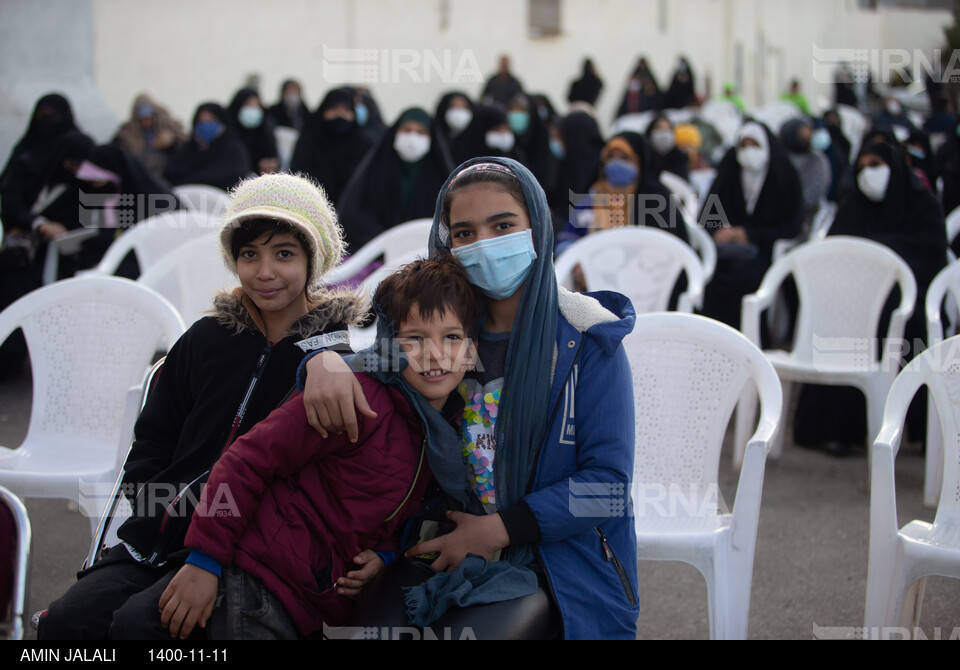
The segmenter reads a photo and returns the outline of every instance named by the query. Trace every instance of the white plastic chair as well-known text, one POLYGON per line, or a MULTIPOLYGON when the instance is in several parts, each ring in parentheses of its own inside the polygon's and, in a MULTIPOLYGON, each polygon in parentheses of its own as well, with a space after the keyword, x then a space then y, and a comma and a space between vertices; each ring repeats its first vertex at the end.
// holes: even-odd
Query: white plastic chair
POLYGON ((107 497, 100 487, 109 487, 117 476, 132 435, 142 379, 162 341, 170 345, 185 331, 183 321, 169 302, 150 289, 129 280, 111 277, 84 277, 57 282, 27 294, 0 313, 0 342, 20 327, 27 342, 33 375, 33 391, 30 420, 26 437, 19 448, 0 448, 0 484, 22 497, 73 499, 88 517, 93 534, 107 497))
POLYGON ((300 131, 286 126, 276 126, 274 130, 274 135, 277 147, 278 156, 280 165, 279 166, 280 171, 288 171, 296 145, 300 135, 300 131))
MULTIPOLYGON (((788 408, 793 382, 856 387, 866 395, 868 435, 876 435, 880 426, 884 399, 899 369, 899 352, 896 346, 885 346, 881 357, 877 357, 877 332, 882 311, 893 288, 899 285, 901 300, 891 317, 886 342, 902 341, 905 324, 912 314, 917 294, 916 282, 908 265, 886 246, 865 239, 837 236, 820 242, 801 245, 781 258, 769 268, 757 292, 743 298, 741 329, 751 341, 760 346, 760 314, 773 305, 780 287, 789 275, 794 278, 800 300, 792 351, 764 351, 782 380, 784 404, 788 408)), ((749 428, 753 403, 747 394, 738 413, 734 465, 738 467, 742 457, 741 441, 749 428)), ((774 444, 773 457, 780 457, 783 438, 782 433, 774 444)))
POLYGON ((698 209, 699 195, 693 186, 688 182, 679 176, 667 171, 662 171, 660 177, 660 182, 673 194, 679 198, 682 205, 684 217, 689 224, 696 221, 698 216, 698 209))
MULTIPOLYGON (((938 274, 929 286, 926 296, 925 308, 927 335, 927 345, 931 346, 949 337, 956 335, 960 326, 960 263, 953 263, 938 274), (946 310, 949 322, 949 328, 945 329, 942 309, 946 310)), ((939 420, 932 399, 928 404, 925 458, 925 476, 923 505, 932 508, 937 506, 942 479, 943 457, 943 446, 939 420)))
POLYGON ((709 100, 703 104, 698 115, 701 120, 711 125, 721 136, 723 147, 732 147, 736 142, 737 133, 743 122, 743 114, 732 102, 721 100, 709 100))
POLYGON ((795 104, 784 101, 776 101, 754 111, 752 117, 756 120, 766 125, 774 134, 778 136, 783 126, 789 121, 796 118, 803 118, 803 116, 795 104))
MULTIPOLYGON (((119 541, 117 532, 123 521, 132 515, 132 508, 129 501, 123 492, 122 485, 125 472, 123 467, 117 476, 103 512, 98 524, 86 558, 81 569, 89 568, 104 555, 108 549, 119 541)), ((150 369, 145 376, 141 387, 141 395, 138 408, 141 413, 149 395, 154 387, 166 358, 161 358, 150 369)), ((125 466, 132 444, 132 440, 123 460, 125 466)))
POLYGON ((960 208, 955 208, 946 218, 947 238, 948 246, 952 246, 956 239, 960 233, 960 208))
POLYGON ((912 630, 918 626, 926 576, 935 575, 960 579, 960 419, 960 338, 952 338, 933 346, 909 363, 893 383, 886 403, 883 424, 874 444, 871 459, 872 473, 869 558, 865 610, 865 627, 906 627, 912 630), (939 504, 933 524, 915 519, 898 531, 894 462, 902 439, 907 410, 916 393, 926 384, 937 411, 942 435, 949 436, 944 445, 944 471, 939 504))
POLYGON ((7 640, 22 640, 24 631, 25 611, 28 600, 30 578, 32 539, 31 523, 25 507, 19 498, 4 487, 0 486, 0 505, 8 511, 13 524, 16 536, 12 538, 4 538, 0 545, 3 551, 9 551, 12 555, 12 575, 0 575, 0 579, 9 580, 10 586, 10 602, 0 602, 0 616, 6 612, 7 619, 0 619, 0 636, 7 640))
POLYGON ((840 118, 841 125, 841 129, 844 135, 851 143, 851 156, 857 156, 863 139, 864 135, 870 126, 870 120, 865 114, 855 107, 839 104, 836 109, 840 118))
POLYGON ((766 457, 777 429, 781 408, 781 390, 775 372, 759 350, 740 333, 722 323, 703 317, 683 314, 638 315, 634 331, 623 341, 633 373, 636 420, 633 500, 639 560, 680 561, 693 565, 702 573, 707 583, 711 639, 744 639, 747 634, 754 554, 766 457), (732 512, 726 507, 718 487, 719 461, 726 428, 738 399, 747 384, 759 389, 761 412, 757 430, 745 445, 745 455, 732 512))
POLYGON ((612 137, 623 132, 635 132, 640 134, 644 134, 657 113, 652 111, 641 112, 623 115, 617 118, 612 125, 609 136, 612 137))
POLYGON ((225 211, 229 201, 229 196, 225 191, 212 186, 200 184, 186 184, 173 187, 172 191, 187 208, 192 211, 205 214, 218 221, 225 211))
POLYGON ((112 243, 97 266, 81 273, 77 276, 101 275, 109 276, 114 274, 131 251, 135 254, 141 273, 145 272, 158 260, 170 251, 187 242, 201 236, 218 232, 217 223, 206 214, 182 210, 165 213, 143 220, 125 232, 112 243))
POLYGON ((221 290, 228 290, 239 285, 238 277, 228 269, 223 261, 219 237, 215 235, 204 235, 172 250, 154 263, 138 278, 138 282, 155 290, 173 304, 188 327, 211 310, 216 293, 221 290))
POLYGON ((716 245, 711 235, 704 229, 695 223, 691 224, 689 222, 686 228, 689 242, 691 247, 696 251, 700 258, 703 265, 704 277, 704 285, 709 284, 715 274, 717 262, 717 254, 716 245))
POLYGON ((424 218, 404 223, 389 229, 371 240, 323 278, 324 283, 330 285, 342 283, 355 276, 378 258, 383 257, 384 265, 395 268, 399 264, 398 259, 408 258, 411 253, 427 254, 428 250, 429 234, 433 220, 424 218))
POLYGON ((555 267, 559 284, 572 289, 572 274, 575 267, 580 265, 589 290, 611 290, 620 292, 629 298, 638 314, 667 311, 676 284, 682 274, 686 273, 687 289, 679 298, 676 311, 690 313, 702 300, 704 285, 704 267, 693 249, 671 233, 656 229, 631 226, 600 231, 588 235, 571 244, 556 260, 555 267))

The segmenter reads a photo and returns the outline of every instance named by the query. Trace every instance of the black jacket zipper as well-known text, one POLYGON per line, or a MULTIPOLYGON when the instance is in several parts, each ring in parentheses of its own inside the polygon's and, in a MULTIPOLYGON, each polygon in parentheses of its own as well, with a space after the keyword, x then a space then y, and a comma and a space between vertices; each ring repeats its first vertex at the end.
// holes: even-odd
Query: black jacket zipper
MULTIPOLYGON (((258 360, 252 377, 236 414, 226 441, 218 453, 218 458, 233 442, 244 417, 247 407, 257 384, 260 378, 274 346, 273 342, 268 342, 258 360)), ((192 486, 209 474, 210 470, 208 469, 180 491, 165 510, 158 534, 158 546, 175 507, 186 491, 192 486)), ((159 545, 146 562, 152 564, 158 557, 160 548, 159 545)))
POLYGON ((613 564, 619 578, 623 587, 629 603, 631 607, 636 606, 636 598, 631 587, 627 573, 622 564, 616 556, 608 543, 607 537, 601 528, 595 527, 594 529, 597 533, 600 539, 601 547, 606 561, 613 564))

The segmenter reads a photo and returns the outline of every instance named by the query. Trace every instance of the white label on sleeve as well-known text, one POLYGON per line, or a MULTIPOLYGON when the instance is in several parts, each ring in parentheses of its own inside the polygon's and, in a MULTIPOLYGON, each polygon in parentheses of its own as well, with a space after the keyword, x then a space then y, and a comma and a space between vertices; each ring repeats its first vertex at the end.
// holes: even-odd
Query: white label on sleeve
POLYGON ((295 344, 305 352, 311 352, 316 350, 329 348, 340 344, 349 345, 350 340, 348 331, 338 331, 336 332, 319 335, 299 341, 295 344))

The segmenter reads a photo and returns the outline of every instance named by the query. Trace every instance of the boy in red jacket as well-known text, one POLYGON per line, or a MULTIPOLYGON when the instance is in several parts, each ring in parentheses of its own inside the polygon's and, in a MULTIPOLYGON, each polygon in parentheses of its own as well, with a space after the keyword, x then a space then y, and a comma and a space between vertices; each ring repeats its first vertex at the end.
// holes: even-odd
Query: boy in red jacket
POLYGON ((446 404, 460 400, 455 392, 475 355, 470 340, 480 315, 481 300, 454 259, 446 256, 432 261, 415 261, 384 280, 374 298, 379 314, 380 351, 366 351, 359 357, 366 372, 355 373, 378 417, 364 420, 356 444, 345 435, 322 437, 308 425, 303 402, 297 395, 236 441, 219 459, 210 476, 184 543, 193 553, 159 599, 162 623, 173 636, 187 637, 196 625, 206 628, 210 638, 292 638, 318 633, 324 625, 342 625, 350 612, 353 601, 337 592, 336 583, 351 569, 353 558, 366 549, 395 553, 398 528, 417 511, 431 476, 427 467, 426 450, 460 448, 456 430, 440 416, 446 404))

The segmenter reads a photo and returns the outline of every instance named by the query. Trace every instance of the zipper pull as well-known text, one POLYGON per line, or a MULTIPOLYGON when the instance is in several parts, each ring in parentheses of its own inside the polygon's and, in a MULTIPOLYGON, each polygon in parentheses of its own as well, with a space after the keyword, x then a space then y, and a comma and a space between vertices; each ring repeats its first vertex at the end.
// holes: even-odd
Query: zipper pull
POLYGON ((595 528, 595 529, 599 536, 601 542, 601 546, 606 560, 608 562, 613 562, 614 558, 613 552, 609 546, 605 533, 599 528, 595 528))

